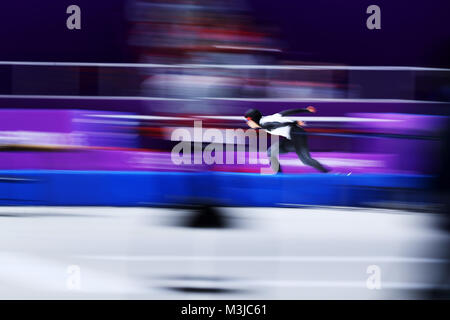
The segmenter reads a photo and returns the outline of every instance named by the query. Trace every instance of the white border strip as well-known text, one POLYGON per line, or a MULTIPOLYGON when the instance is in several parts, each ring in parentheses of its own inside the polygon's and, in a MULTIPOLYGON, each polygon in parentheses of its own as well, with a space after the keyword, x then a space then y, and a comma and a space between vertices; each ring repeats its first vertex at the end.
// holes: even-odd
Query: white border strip
MULTIPOLYGON (((194 117, 181 117, 159 116, 135 115, 113 115, 91 114, 87 114, 88 117, 106 118, 125 119, 148 120, 189 120, 212 119, 225 120, 240 121, 244 122, 245 118, 242 116, 207 116, 197 115, 194 117)), ((404 120, 392 119, 384 119, 352 117, 287 117, 285 118, 293 120, 299 121, 297 120, 312 122, 396 122, 404 120)))
POLYGON ((448 263, 449 261, 445 259, 436 258, 414 257, 379 256, 189 256, 167 255, 81 255, 76 255, 73 257, 91 260, 126 261, 144 262, 146 261, 161 262, 176 261, 183 262, 190 261, 221 262, 295 262, 347 262, 382 263, 380 262, 389 263, 448 263))
POLYGON ((49 62, 27 61, 0 61, 0 65, 40 66, 73 67, 117 67, 140 68, 182 68, 186 69, 197 68, 237 69, 255 69, 278 70, 361 70, 384 71, 436 71, 449 72, 450 69, 446 68, 415 67, 411 66, 356 66, 334 65, 291 65, 287 66, 265 65, 239 65, 217 64, 159 64, 137 63, 98 63, 76 62, 49 62))

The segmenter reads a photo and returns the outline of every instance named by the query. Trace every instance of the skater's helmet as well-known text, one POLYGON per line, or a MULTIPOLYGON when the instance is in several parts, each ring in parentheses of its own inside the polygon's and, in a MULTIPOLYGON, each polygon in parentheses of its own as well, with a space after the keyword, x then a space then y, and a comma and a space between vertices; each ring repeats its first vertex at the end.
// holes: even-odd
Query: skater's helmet
POLYGON ((252 120, 258 124, 259 124, 260 118, 261 120, 262 115, 260 111, 256 109, 249 109, 244 115, 247 120, 252 120))

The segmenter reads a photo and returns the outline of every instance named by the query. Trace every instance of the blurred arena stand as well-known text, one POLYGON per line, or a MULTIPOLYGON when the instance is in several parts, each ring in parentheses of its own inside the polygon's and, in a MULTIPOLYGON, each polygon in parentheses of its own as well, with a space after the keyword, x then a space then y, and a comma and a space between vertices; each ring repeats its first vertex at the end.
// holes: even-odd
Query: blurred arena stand
MULTIPOLYGON (((3 204, 114 205, 175 205, 191 197, 212 199, 221 205, 276 206, 318 205, 371 206, 392 203, 425 205, 428 200, 427 189, 435 169, 435 160, 440 145, 439 135, 445 123, 445 112, 450 102, 438 94, 445 91, 450 70, 443 68, 310 65, 277 66, 273 65, 125 64, 101 63, 0 62, 0 68, 9 69, 10 91, 0 97, 0 131, 3 204), (254 154, 248 147, 249 140, 240 131, 236 140, 223 142, 221 157, 225 157, 227 146, 233 148, 234 158, 241 155, 235 146, 244 144, 244 163, 187 164, 175 165, 171 159, 171 152, 176 142, 171 140, 171 133, 178 128, 192 129, 194 120, 202 121, 202 133, 211 128, 221 130, 246 128, 242 114, 249 108, 258 108, 265 114, 313 104, 318 110, 318 114, 293 118, 306 121, 313 156, 334 170, 329 175, 316 174, 292 155, 282 155, 280 160, 287 174, 262 176, 258 173, 269 166, 255 159, 267 159, 264 149, 254 154), (88 79, 92 71, 96 90, 84 96, 82 78, 88 79), (422 90, 423 78, 432 80, 422 90), (373 89, 373 76, 377 81, 377 91, 373 89), (205 187, 214 180, 214 189, 205 187), (166 190, 160 187, 163 183, 171 187, 166 190), (421 91, 429 93, 428 98, 421 95, 421 91), (143 69, 149 75, 142 78, 143 69)), ((202 141, 203 147, 212 141, 202 141)))

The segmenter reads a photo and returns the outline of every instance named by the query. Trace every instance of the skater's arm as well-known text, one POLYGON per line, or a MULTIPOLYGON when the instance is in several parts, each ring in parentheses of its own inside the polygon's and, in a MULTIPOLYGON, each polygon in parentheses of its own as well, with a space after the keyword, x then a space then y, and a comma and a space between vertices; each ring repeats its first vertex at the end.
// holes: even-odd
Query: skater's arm
POLYGON ((278 113, 281 114, 283 116, 287 116, 296 114, 300 113, 304 113, 309 112, 307 113, 312 113, 316 112, 316 109, 314 107, 310 106, 306 107, 308 108, 303 108, 289 109, 278 113))

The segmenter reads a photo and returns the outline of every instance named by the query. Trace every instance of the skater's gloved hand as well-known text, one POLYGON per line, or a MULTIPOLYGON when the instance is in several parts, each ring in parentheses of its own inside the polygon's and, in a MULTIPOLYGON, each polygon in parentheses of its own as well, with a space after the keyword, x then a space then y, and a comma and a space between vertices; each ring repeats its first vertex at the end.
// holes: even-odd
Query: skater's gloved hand
POLYGON ((306 108, 309 112, 313 113, 317 112, 316 111, 315 107, 311 106, 309 106, 306 108))

